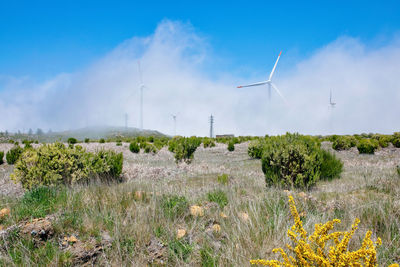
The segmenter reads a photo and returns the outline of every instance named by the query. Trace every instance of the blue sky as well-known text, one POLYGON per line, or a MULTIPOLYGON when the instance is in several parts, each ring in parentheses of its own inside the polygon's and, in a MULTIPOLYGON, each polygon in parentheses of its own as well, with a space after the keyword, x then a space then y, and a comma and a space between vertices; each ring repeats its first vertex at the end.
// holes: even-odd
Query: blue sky
POLYGON ((85 67, 101 57, 125 40, 135 36, 149 36, 163 19, 175 20, 192 24, 198 34, 206 39, 214 54, 223 59, 217 67, 226 70, 234 69, 241 65, 247 65, 255 69, 267 67, 265 62, 273 58, 282 49, 286 56, 282 58, 282 68, 308 56, 314 51, 342 36, 349 36, 357 38, 373 46, 380 46, 400 31, 400 1, 394 1, 39 1, 16 1, 0 1, 0 75, 29 76, 41 80, 63 72, 73 72, 85 67))
POLYGON ((0 130, 14 131, 35 128, 59 130, 71 129, 93 125, 124 125, 125 112, 129 116, 128 126, 139 127, 139 76, 136 61, 141 60, 143 78, 148 88, 145 92, 144 127, 172 134, 173 128, 170 114, 179 113, 176 133, 186 135, 208 135, 208 115, 215 115, 215 133, 226 133, 259 135, 284 133, 288 131, 313 134, 374 132, 387 133, 399 131, 400 119, 400 85, 398 81, 400 66, 400 1, 171 1, 26 1, 0 1, 0 130), (278 54, 282 50, 282 55, 272 80, 287 99, 287 104, 273 91, 269 101, 266 86, 237 89, 236 85, 257 82, 268 76, 278 54), (336 109, 329 109, 329 93, 332 89, 336 109))

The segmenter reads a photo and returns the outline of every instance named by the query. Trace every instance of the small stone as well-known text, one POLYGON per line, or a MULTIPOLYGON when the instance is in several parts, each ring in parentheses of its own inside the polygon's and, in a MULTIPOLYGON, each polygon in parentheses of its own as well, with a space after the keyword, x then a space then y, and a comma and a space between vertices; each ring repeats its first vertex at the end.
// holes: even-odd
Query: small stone
POLYGON ((298 193, 298 196, 303 198, 306 199, 307 198, 307 194, 305 192, 302 192, 298 193))
POLYGON ((212 227, 213 232, 216 233, 220 233, 221 229, 221 226, 218 224, 214 224, 212 227))
POLYGON ((220 217, 224 218, 224 219, 229 217, 223 212, 220 212, 220 217))
POLYGON ((136 191, 134 195, 134 199, 137 201, 143 200, 144 196, 144 192, 142 191, 136 191))
POLYGON ((243 212, 239 213, 240 220, 241 218, 242 220, 247 222, 249 219, 249 215, 247 213, 243 212))
POLYGON ((0 210, 0 218, 2 218, 9 215, 10 213, 10 209, 6 208, 4 208, 0 210))
POLYGON ((176 237, 178 239, 180 239, 186 235, 186 230, 184 229, 178 229, 176 237))
POLYGON ((190 214, 195 217, 201 216, 200 217, 204 215, 204 209, 202 207, 195 205, 194 205, 190 207, 190 214))
POLYGON ((68 238, 67 239, 68 242, 73 243, 75 243, 79 240, 73 235, 68 238))

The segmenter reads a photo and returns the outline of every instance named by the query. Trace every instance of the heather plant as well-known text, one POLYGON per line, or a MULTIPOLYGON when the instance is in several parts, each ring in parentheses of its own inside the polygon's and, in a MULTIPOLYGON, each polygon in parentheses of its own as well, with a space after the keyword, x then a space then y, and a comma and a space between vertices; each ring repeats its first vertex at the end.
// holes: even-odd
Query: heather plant
POLYGON ((19 146, 17 145, 12 148, 6 153, 6 157, 7 163, 11 165, 15 164, 20 157, 23 151, 23 149, 19 146))
POLYGON ((338 151, 343 150, 347 150, 351 148, 352 147, 356 146, 357 142, 356 138, 352 136, 339 136, 333 141, 332 146, 333 149, 338 151))
POLYGON ((359 249, 355 251, 349 251, 349 243, 357 228, 360 221, 356 218, 350 230, 346 232, 330 232, 336 224, 342 223, 339 219, 335 219, 324 224, 316 224, 314 233, 310 235, 303 227, 303 223, 297 210, 293 197, 289 196, 290 211, 294 220, 294 225, 287 232, 287 236, 291 239, 292 243, 287 245, 287 252, 281 248, 272 249, 274 253, 279 253, 283 259, 282 261, 276 260, 251 260, 250 263, 267 266, 332 266, 377 266, 377 248, 383 243, 379 237, 374 243, 371 239, 372 231, 367 231, 359 249))
POLYGON ((0 151, 0 165, 4 163, 3 159, 4 155, 4 152, 2 151, 0 151))
POLYGON ((144 148, 144 152, 147 153, 153 153, 153 154, 157 153, 157 149, 153 144, 147 143, 145 147, 144 148))
POLYGON ((138 153, 140 152, 140 148, 138 144, 135 142, 131 142, 129 146, 129 150, 133 153, 138 153))
POLYGON ((70 185, 77 183, 85 183, 97 178, 110 181, 119 179, 122 169, 123 158, 121 153, 118 154, 112 151, 101 150, 95 153, 86 152, 81 146, 67 147, 60 143, 53 143, 55 144, 44 145, 36 149, 29 149, 24 151, 15 165, 14 171, 10 177, 15 181, 21 183, 24 188, 29 189, 41 186, 57 185, 61 184, 70 185))
POLYGON ((360 154, 374 154, 374 153, 379 146, 379 144, 377 140, 373 139, 362 139, 357 146, 357 148, 360 154))

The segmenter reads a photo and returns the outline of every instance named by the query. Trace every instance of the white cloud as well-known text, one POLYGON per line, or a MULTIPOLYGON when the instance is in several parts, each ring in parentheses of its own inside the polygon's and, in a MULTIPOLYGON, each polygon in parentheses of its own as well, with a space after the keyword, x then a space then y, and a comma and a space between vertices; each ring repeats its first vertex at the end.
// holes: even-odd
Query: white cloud
POLYGON ((88 68, 72 74, 61 74, 48 81, 37 83, 26 77, 20 79, 0 76, 0 82, 5 86, 0 93, 0 130, 12 130, 32 128, 51 128, 55 130, 79 128, 88 125, 124 125, 124 112, 129 114, 129 125, 139 127, 139 81, 137 60, 141 61, 144 82, 147 86, 144 97, 144 127, 172 134, 173 122, 170 114, 179 112, 177 130, 180 135, 208 135, 208 115, 215 114, 215 133, 258 134, 258 135, 283 133, 289 131, 316 134, 325 134, 332 130, 339 133, 374 132, 393 132, 400 123, 400 98, 398 78, 400 67, 400 44, 396 39, 384 47, 369 49, 358 40, 348 37, 339 39, 314 53, 312 57, 296 64, 294 68, 277 76, 276 84, 286 96, 290 104, 286 106, 273 91, 272 101, 268 101, 266 87, 256 87, 245 89, 235 89, 238 82, 256 82, 222 72, 219 77, 206 71, 214 59, 206 40, 196 33, 192 26, 178 22, 164 21, 159 24, 154 34, 145 38, 133 38, 124 42, 88 68), (328 107, 330 88, 338 107, 330 113, 328 107))

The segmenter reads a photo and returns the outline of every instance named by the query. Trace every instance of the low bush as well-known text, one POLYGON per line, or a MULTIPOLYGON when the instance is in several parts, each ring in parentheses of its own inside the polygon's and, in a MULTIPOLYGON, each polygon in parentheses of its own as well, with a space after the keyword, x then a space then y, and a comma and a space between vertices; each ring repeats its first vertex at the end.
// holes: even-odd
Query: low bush
POLYGON ((30 144, 34 143, 34 141, 28 140, 24 140, 23 139, 22 144, 24 144, 24 148, 30 148, 33 146, 30 144))
POLYGON ((235 150, 235 143, 232 141, 231 140, 228 144, 227 148, 229 152, 230 151, 231 152, 235 150))
POLYGON ((84 141, 85 143, 89 143, 90 141, 90 139, 89 138, 85 138, 84 141))
POLYGON ((118 140, 116 143, 116 146, 122 146, 122 141, 118 140))
POLYGON ((11 175, 12 179, 17 182, 21 182, 22 186, 27 189, 43 186, 57 185, 61 184, 70 185, 77 183, 87 183, 93 180, 97 179, 109 181, 119 180, 122 172, 123 157, 121 152, 118 154, 112 151, 101 150, 95 153, 86 152, 81 146, 67 147, 60 143, 53 143, 55 144, 43 145, 36 149, 29 149, 24 151, 15 165, 14 171, 11 175))
POLYGON ((203 146, 204 148, 208 148, 215 147, 215 142, 210 138, 204 138, 203 141, 203 146))
POLYGON ((248 147, 248 155, 252 158, 260 159, 262 158, 263 150, 263 145, 264 145, 262 141, 260 140, 255 140, 251 141, 248 147))
POLYGON ((327 151, 323 150, 322 151, 322 162, 320 167, 321 175, 321 179, 324 180, 331 180, 337 178, 339 178, 342 172, 343 168, 343 163, 333 154, 327 151))
POLYGON ((336 136, 332 144, 332 148, 335 150, 339 151, 343 150, 347 150, 351 148, 356 146, 358 142, 356 138, 353 136, 336 136))
POLYGON ((379 147, 379 144, 377 140, 373 139, 362 139, 357 146, 357 148, 360 154, 374 154, 375 150, 379 147))
POLYGON ((161 200, 161 205, 160 205, 165 215, 171 218, 175 218, 185 216, 183 215, 187 212, 189 205, 187 199, 183 196, 171 195, 173 196, 164 196, 161 200))
POLYGON ((400 148, 400 138, 398 137, 396 137, 392 139, 392 141, 393 145, 397 148, 400 148))
POLYGON ((144 152, 147 153, 151 153, 156 154, 157 152, 157 148, 152 144, 148 143, 144 148, 144 152))
POLYGON ((105 139, 103 138, 102 137, 99 141, 99 143, 105 143, 105 139))
POLYGON ((339 177, 342 169, 340 160, 321 149, 319 141, 314 138, 297 134, 287 134, 283 136, 277 136, 265 138, 263 149, 262 164, 262 169, 265 175, 266 182, 267 186, 274 185, 280 186, 288 188, 294 187, 301 188, 310 188, 324 175, 323 179, 330 179, 339 177))
POLYGON ((216 191, 209 192, 207 195, 207 197, 210 202, 214 202, 218 204, 221 207, 219 208, 224 208, 228 203, 228 199, 226 194, 224 191, 220 190, 214 190, 216 191))
POLYGON ((4 155, 4 152, 2 151, 0 151, 0 165, 4 163, 3 159, 4 155))
POLYGON ((189 164, 193 160, 194 156, 194 153, 199 145, 201 144, 201 140, 200 138, 192 137, 189 138, 185 137, 180 137, 175 139, 175 138, 170 141, 169 150, 175 153, 175 159, 176 163, 182 162, 183 161, 189 164))
POLYGON ((10 149, 6 154, 6 159, 7 163, 11 165, 15 164, 20 157, 23 151, 23 149, 17 145, 10 149))
POLYGON ((76 138, 70 137, 69 139, 68 137, 67 143, 73 145, 77 143, 78 142, 76 138))
POLYGON ((129 149, 132 153, 138 153, 140 152, 140 148, 139 146, 136 142, 132 142, 131 144, 130 142, 129 149))

